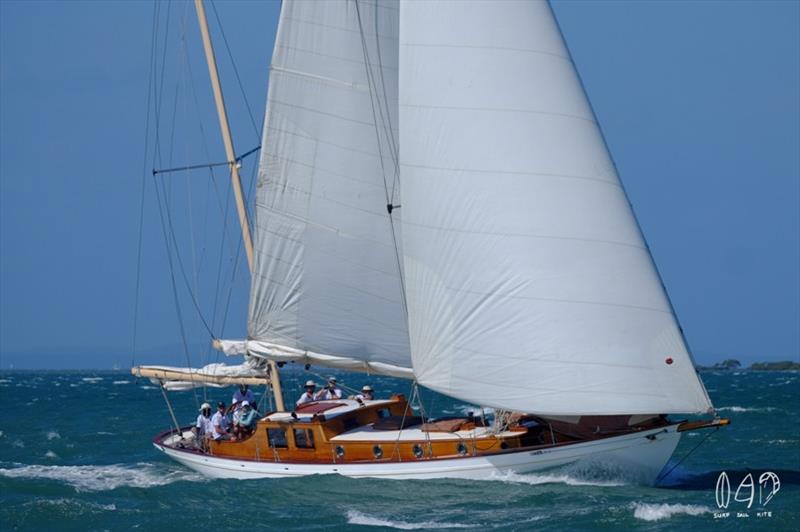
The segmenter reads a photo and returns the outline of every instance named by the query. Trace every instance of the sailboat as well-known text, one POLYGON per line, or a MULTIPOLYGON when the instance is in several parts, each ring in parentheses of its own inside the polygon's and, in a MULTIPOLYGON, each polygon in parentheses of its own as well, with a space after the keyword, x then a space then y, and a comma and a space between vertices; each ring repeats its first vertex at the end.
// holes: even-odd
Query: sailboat
POLYGON ((217 103, 252 276, 247 339, 214 341, 216 346, 230 356, 244 356, 245 364, 197 369, 142 365, 131 370, 169 390, 202 385, 265 385, 275 393, 276 407, 258 420, 255 431, 244 440, 199 442, 189 428, 178 425, 154 438, 154 447, 179 462, 210 477, 255 478, 330 474, 401 479, 454 478, 481 479, 504 472, 523 473, 563 466, 598 463, 625 471, 653 484, 673 453, 684 431, 723 426, 697 373, 687 343, 624 190, 553 13, 547 1, 283 0, 271 64, 251 237, 202 0, 195 0, 217 103), (298 407, 284 406, 278 366, 287 362, 403 378, 447 396, 496 409, 494 422, 476 416, 436 419, 416 415, 412 398, 318 400, 298 407), (671 420, 675 414, 704 414, 698 421, 671 420))

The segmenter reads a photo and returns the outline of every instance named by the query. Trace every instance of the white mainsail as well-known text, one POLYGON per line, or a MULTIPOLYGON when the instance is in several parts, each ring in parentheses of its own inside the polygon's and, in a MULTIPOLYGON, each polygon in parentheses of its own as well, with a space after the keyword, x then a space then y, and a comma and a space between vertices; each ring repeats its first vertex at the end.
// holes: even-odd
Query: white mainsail
POLYGON ((696 373, 680 330, 553 15, 547 2, 438 1, 400 2, 400 147, 403 223, 403 246, 412 360, 418 382, 442 393, 480 404, 542 414, 562 415, 706 412, 712 405, 696 373))
POLYGON ((283 2, 271 67, 265 129, 256 196, 255 229, 255 262, 251 295, 247 352, 280 360, 295 360, 399 376, 412 376, 401 276, 401 259, 394 242, 399 238, 399 211, 394 213, 395 226, 390 225, 387 205, 399 198, 397 158, 397 99, 398 9, 396 1, 363 1, 283 2))

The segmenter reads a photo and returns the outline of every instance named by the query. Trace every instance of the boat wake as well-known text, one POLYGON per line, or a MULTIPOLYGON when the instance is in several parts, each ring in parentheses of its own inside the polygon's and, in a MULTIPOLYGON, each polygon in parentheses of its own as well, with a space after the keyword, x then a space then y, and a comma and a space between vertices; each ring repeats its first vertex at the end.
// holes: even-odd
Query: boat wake
POLYGON ((634 517, 646 521, 656 521, 670 518, 674 515, 684 514, 692 516, 700 515, 711 512, 709 508, 697 505, 679 504, 655 504, 636 502, 632 504, 634 511, 634 517))
POLYGON ((521 483, 533 485, 552 484, 563 484, 573 486, 586 486, 609 487, 622 486, 627 484, 620 479, 608 480, 604 480, 578 477, 567 474, 522 474, 511 472, 495 472, 487 479, 491 481, 499 481, 515 483, 521 483))
POLYGON ((10 478, 19 478, 41 480, 55 480, 71 485, 79 491, 102 491, 111 490, 121 487, 146 488, 161 486, 180 481, 190 481, 197 482, 206 480, 200 474, 181 469, 166 468, 147 463, 141 463, 126 466, 119 464, 108 465, 56 466, 15 464, 13 468, 0 468, 0 476, 10 478))
POLYGON ((370 516, 356 510, 347 510, 347 524, 391 528, 402 530, 434 529, 449 528, 474 528, 473 526, 464 524, 436 522, 437 521, 425 521, 416 523, 403 521, 397 521, 370 516))

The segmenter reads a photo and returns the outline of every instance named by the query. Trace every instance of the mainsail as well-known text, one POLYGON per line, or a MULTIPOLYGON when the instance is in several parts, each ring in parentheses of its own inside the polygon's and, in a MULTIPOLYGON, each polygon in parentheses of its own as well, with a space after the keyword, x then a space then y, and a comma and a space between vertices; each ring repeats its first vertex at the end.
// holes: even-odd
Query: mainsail
POLYGON ((711 407, 669 303, 559 29, 547 2, 476 2, 436 1, 400 3, 400 147, 406 287, 413 368, 419 383, 450 396, 495 407, 555 415, 703 412, 711 407))
POLYGON ((683 337, 556 22, 546 2, 359 0, 308 2, 284 0, 272 63, 262 157, 256 196, 254 271, 247 342, 225 344, 225 351, 410 377, 433 390, 479 404, 546 415, 639 414, 707 411, 711 406, 683 337))
POLYGON ((278 359, 314 362, 332 366, 402 376, 412 376, 401 277, 401 260, 399 252, 399 210, 390 224, 388 208, 399 196, 397 149, 397 104, 398 10, 397 1, 363 1, 283 2, 271 68, 263 145, 256 197, 255 228, 255 260, 250 307, 248 352, 278 359))

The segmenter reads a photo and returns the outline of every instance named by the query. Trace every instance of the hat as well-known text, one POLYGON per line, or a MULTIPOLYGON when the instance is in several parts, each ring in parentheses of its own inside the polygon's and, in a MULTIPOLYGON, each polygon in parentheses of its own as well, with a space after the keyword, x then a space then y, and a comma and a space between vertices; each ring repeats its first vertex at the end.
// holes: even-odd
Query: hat
POLYGON ((217 403, 217 407, 225 408, 226 405, 225 404, 223 401, 221 401, 217 403))
POLYGON ((329 376, 328 378, 328 382, 337 382, 337 381, 336 377, 332 376, 329 376))
POLYGON ((245 400, 241 403, 242 408, 243 407, 249 407, 250 405, 249 401, 245 400))
POLYGON ((373 388, 369 385, 364 385, 361 390, 367 392, 372 392, 373 390, 373 388))
POLYGON ((312 380, 309 380, 305 383, 305 387, 316 387, 316 383, 312 380))
POLYGON ((205 402, 200 406, 200 409, 198 410, 202 411, 206 409, 211 409, 211 405, 209 403, 205 402))

